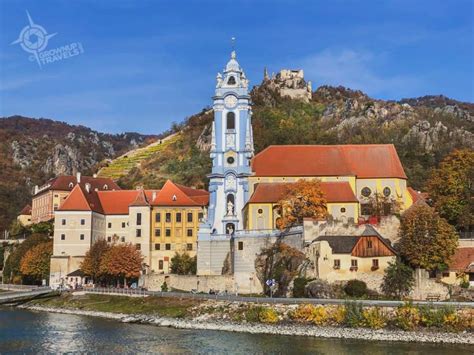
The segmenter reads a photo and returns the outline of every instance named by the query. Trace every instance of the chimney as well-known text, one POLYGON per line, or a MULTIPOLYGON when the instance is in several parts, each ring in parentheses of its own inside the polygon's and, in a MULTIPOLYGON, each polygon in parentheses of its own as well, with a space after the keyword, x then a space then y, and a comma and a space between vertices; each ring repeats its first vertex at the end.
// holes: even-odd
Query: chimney
POLYGON ((35 185, 34 190, 34 195, 36 195, 38 193, 39 189, 38 185, 35 185))
POLYGON ((91 185, 88 183, 86 183, 85 186, 86 191, 89 193, 91 192, 91 185))
POLYGON ((152 201, 154 201, 155 200, 157 195, 156 191, 153 191, 152 196, 152 201))
POLYGON ((79 184, 81 181, 81 174, 82 173, 78 172, 76 174, 77 183, 79 184))
POLYGON ((97 174, 93 174, 93 178, 97 178, 97 174))

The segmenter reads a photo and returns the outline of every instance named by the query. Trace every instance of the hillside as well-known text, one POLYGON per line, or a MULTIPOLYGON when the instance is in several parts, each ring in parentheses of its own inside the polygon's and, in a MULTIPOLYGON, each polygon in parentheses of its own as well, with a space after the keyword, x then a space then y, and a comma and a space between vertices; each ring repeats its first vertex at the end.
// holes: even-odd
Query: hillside
MULTIPOLYGON (((252 90, 254 139, 257 153, 271 144, 332 144, 393 143, 397 149, 408 176, 410 185, 417 189, 423 189, 431 169, 447 154, 455 148, 466 147, 474 148, 474 104, 460 102, 441 96, 432 96, 394 101, 376 100, 361 92, 341 87, 322 86, 313 92, 311 99, 304 97, 297 99, 281 95, 282 83, 275 83, 279 78, 265 80, 252 90)), ((140 185, 151 187, 160 187, 167 177, 181 183, 203 188, 207 182, 206 174, 210 172, 210 161, 208 154, 210 139, 210 126, 213 114, 212 110, 204 110, 199 114, 195 115, 183 122, 181 133, 175 142, 168 145, 158 154, 149 156, 118 181, 122 186, 130 188, 140 185)), ((306 87, 304 82, 292 87, 299 89, 306 87)), ((291 95, 291 90, 284 90, 291 95)))
POLYGON ((83 126, 74 126, 61 122, 45 119, 35 119, 18 116, 0 118, 0 231, 7 227, 11 220, 31 198, 31 192, 35 184, 42 184, 51 177, 62 174, 74 174, 79 171, 85 174, 93 173, 97 164, 105 159, 111 159, 129 150, 143 145, 155 140, 157 136, 147 136, 135 133, 127 133, 115 135, 99 133, 83 126))

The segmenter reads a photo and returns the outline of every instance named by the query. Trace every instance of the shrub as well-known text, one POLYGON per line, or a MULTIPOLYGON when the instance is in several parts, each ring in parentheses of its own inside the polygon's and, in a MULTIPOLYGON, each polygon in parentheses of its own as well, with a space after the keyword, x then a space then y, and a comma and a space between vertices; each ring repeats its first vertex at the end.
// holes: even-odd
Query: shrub
POLYGON ((448 316, 456 312, 453 307, 446 307, 435 309, 429 306, 420 306, 419 309, 421 317, 420 323, 426 327, 436 327, 441 328, 444 324, 444 320, 445 316, 448 316))
POLYGON ((464 289, 468 289, 470 287, 470 283, 468 279, 465 277, 463 277, 460 282, 460 287, 464 289))
POLYGON ((322 325, 327 323, 330 319, 329 314, 324 306, 318 305, 320 306, 316 306, 309 304, 304 305, 300 305, 291 315, 292 318, 296 320, 301 321, 311 322, 317 325, 322 325))
POLYGON ((293 286, 293 297, 296 298, 301 298, 305 297, 305 288, 308 283, 313 280, 313 279, 302 277, 298 277, 294 279, 293 286))
POLYGON ((413 287, 414 281, 413 270, 408 266, 397 260, 396 262, 390 263, 385 271, 382 287, 384 294, 391 297, 401 298, 409 294, 413 287))
POLYGON ((362 314, 363 318, 363 325, 366 327, 373 329, 382 329, 380 328, 386 327, 385 326, 387 322, 387 318, 381 309, 377 307, 375 307, 375 308, 363 310, 362 314))
POLYGON ((279 319, 278 317, 278 313, 272 308, 262 308, 259 313, 258 317, 259 321, 263 323, 272 324, 277 323, 279 319))
POLYGON ((345 293, 350 296, 353 297, 359 298, 367 295, 368 289, 367 291, 367 286, 365 282, 358 280, 351 280, 349 281, 348 281, 344 288, 345 293))
POLYGON ((346 316, 346 307, 344 306, 337 306, 334 308, 332 308, 329 314, 329 319, 332 324, 337 325, 343 324, 346 316))
POLYGON ((245 313, 245 318, 247 322, 259 322, 260 320, 260 314, 264 307, 260 306, 251 306, 245 313))
POLYGON ((345 313, 344 324, 350 327, 358 327, 362 325, 364 320, 363 313, 363 308, 361 304, 357 302, 347 302, 345 306, 345 313))
POLYGON ((164 292, 168 292, 168 286, 165 280, 161 286, 161 291, 164 292))
POLYGON ((419 324, 421 320, 421 316, 418 308, 413 307, 410 303, 405 304, 405 305, 398 307, 395 313, 395 324, 400 328, 404 330, 414 330, 419 324))

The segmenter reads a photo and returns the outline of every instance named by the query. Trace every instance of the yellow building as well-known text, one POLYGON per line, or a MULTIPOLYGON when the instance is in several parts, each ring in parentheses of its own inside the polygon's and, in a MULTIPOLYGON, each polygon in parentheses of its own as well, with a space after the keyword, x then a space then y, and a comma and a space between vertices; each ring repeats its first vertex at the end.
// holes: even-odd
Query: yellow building
POLYGON ((276 216, 272 212, 275 203, 281 195, 279 185, 295 182, 301 179, 320 179, 324 190, 325 183, 328 203, 328 212, 334 219, 358 222, 362 219, 367 219, 373 214, 371 201, 376 194, 383 197, 388 203, 384 204, 384 214, 388 215, 393 213, 393 204, 399 205, 402 211, 410 207, 413 202, 413 197, 407 187, 407 178, 393 144, 375 144, 373 145, 293 145, 269 146, 252 159, 251 164, 253 175, 249 177, 249 190, 250 198, 244 211, 245 226, 250 229, 270 229, 275 227, 276 216), (343 197, 337 194, 344 191, 343 197))
POLYGON ((176 253, 187 253, 192 257, 196 256, 197 246, 197 237, 199 222, 203 219, 209 199, 209 195, 207 191, 194 189, 176 184, 168 180, 163 187, 153 198, 149 199, 151 210, 151 270, 158 273, 170 273, 171 259, 176 253))
MULTIPOLYGON (((244 208, 244 212, 245 228, 251 230, 258 230, 273 229, 277 228, 276 223, 279 216, 277 210, 277 203, 284 196, 287 186, 292 183, 260 183, 255 186, 254 192, 244 208)), ((348 182, 321 182, 321 189, 324 194, 327 204, 328 214, 333 218, 339 220, 344 223, 357 223, 359 214, 359 203, 353 192, 348 182)))

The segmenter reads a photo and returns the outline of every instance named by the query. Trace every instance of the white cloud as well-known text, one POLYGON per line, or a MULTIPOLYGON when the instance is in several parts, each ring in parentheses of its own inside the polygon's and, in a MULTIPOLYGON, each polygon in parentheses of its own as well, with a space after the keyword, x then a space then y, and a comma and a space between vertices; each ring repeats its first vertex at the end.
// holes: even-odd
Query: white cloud
POLYGON ((354 89, 361 90, 375 97, 394 98, 404 97, 415 91, 420 85, 420 79, 402 75, 392 75, 384 73, 380 73, 377 69, 384 60, 385 55, 381 54, 377 55, 371 52, 358 51, 350 49, 338 50, 327 49, 323 51, 307 57, 300 61, 300 65, 305 71, 305 76, 308 80, 312 80, 316 86, 324 85, 345 86, 354 89))

